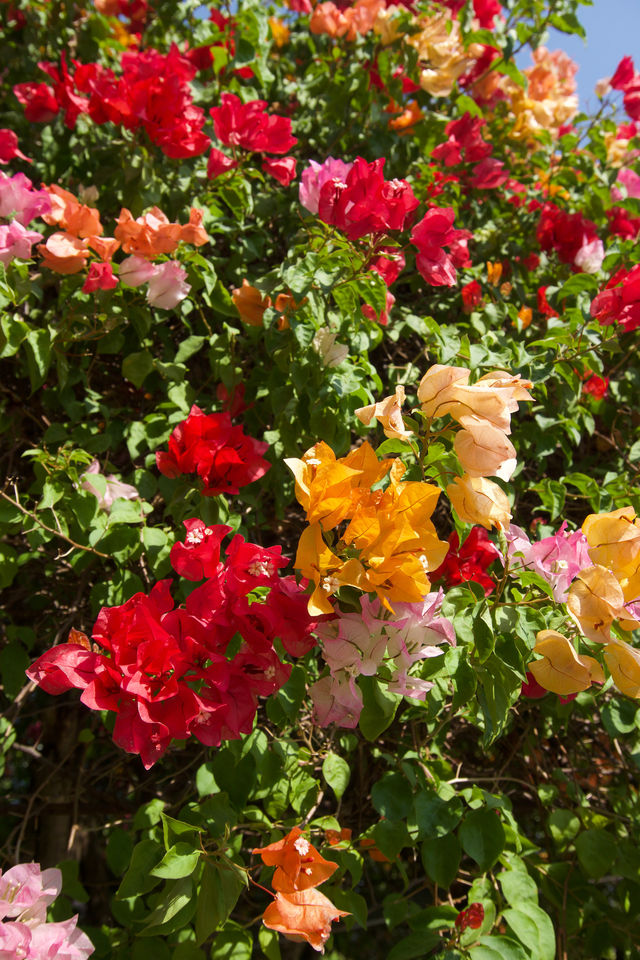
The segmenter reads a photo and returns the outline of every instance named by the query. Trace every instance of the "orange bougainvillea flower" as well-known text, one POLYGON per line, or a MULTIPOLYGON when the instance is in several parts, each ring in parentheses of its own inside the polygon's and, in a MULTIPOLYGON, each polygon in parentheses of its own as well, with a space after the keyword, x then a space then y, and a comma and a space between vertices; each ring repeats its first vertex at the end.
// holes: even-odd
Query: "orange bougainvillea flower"
POLYGON ((91 236, 87 238, 88 246, 95 251, 100 259, 105 262, 111 260, 113 256, 120 246, 119 241, 114 238, 108 237, 91 236))
POLYGON ((87 242, 65 232, 59 232, 51 235, 44 244, 40 244, 37 248, 43 259, 43 265, 56 272, 66 275, 74 274, 80 272, 84 267, 89 254, 87 247, 87 242))
POLYGON ((367 591, 372 589, 363 566, 355 557, 344 561, 333 553, 324 541, 320 524, 312 524, 305 529, 301 535, 294 565, 303 575, 316 584, 316 588, 310 597, 308 603, 308 611, 313 617, 333 613, 334 609, 328 598, 343 586, 353 586, 367 591))
POLYGON ((336 863, 325 860, 306 838, 299 828, 293 828, 285 837, 263 848, 254 848, 252 854, 259 854, 266 866, 276 866, 272 881, 273 888, 281 893, 289 894, 315 887, 326 881, 338 869, 336 863))
POLYGON ((306 890, 289 894, 277 893, 273 902, 266 909, 262 918, 265 926, 282 933, 289 939, 296 941, 306 940, 316 951, 324 952, 324 946, 331 932, 331 923, 350 914, 336 908, 334 904, 316 888, 306 890))
POLYGON ((348 828, 343 828, 340 830, 330 830, 332 829, 325 830, 325 837, 330 846, 343 845, 351 844, 352 830, 348 828))
POLYGON ((359 408, 354 411, 356 416, 363 424, 368 426, 375 417, 383 428, 385 436, 389 438, 404 440, 412 437, 412 431, 407 430, 402 419, 402 408, 405 398, 405 390, 401 384, 395 387, 395 393, 374 404, 359 408))
POLYGON ((604 674, 601 666, 592 656, 578 655, 570 641, 555 630, 544 630, 537 634, 534 652, 540 654, 543 658, 529 664, 528 668, 540 685, 547 690, 565 696, 588 689, 594 682, 604 683, 604 674))
POLYGON ((263 319, 264 313, 271 305, 271 299, 267 296, 263 297, 259 290, 255 287, 249 284, 245 277, 242 283, 242 288, 233 288, 232 295, 232 300, 238 311, 243 322, 249 325, 259 327, 263 325, 263 319))
POLYGON ((374 838, 370 837, 364 837, 359 842, 360 847, 368 853, 371 859, 377 862, 388 863, 392 862, 376 847, 374 838))
POLYGON ((523 304, 520 308, 518 312, 518 319, 520 320, 521 324, 523 330, 528 328, 532 321, 533 313, 531 308, 523 304))
POLYGON ((391 118, 388 123, 389 128, 394 130, 400 134, 410 133, 415 124, 423 119, 423 114, 416 101, 412 100, 403 109, 392 101, 385 110, 391 113, 399 113, 399 115, 391 118))
POLYGON ((44 188, 48 193, 51 204, 51 212, 43 215, 43 219, 47 224, 60 227, 64 231, 78 238, 87 238, 91 236, 101 236, 103 231, 98 210, 94 208, 81 204, 73 194, 56 185, 52 185, 44 188))
POLYGON ((290 34, 290 30, 286 24, 279 18, 269 16, 268 21, 272 37, 276 47, 281 48, 289 42, 290 34))
POLYGON ((114 235, 121 243, 125 253, 134 254, 152 260, 164 254, 172 253, 181 241, 199 246, 207 242, 209 238, 201 224, 202 220, 202 212, 192 207, 188 223, 184 225, 169 222, 165 214, 158 207, 153 207, 150 211, 135 220, 128 208, 122 208, 114 235))
POLYGON ((495 262, 487 261, 486 265, 487 269, 487 282, 495 286, 499 286, 503 271, 503 266, 501 262, 495 262))
POLYGON ((509 529, 511 517, 509 500, 503 490, 494 482, 482 477, 473 477, 464 474, 446 488, 446 493, 461 521, 476 524, 480 524, 486 528, 509 529))

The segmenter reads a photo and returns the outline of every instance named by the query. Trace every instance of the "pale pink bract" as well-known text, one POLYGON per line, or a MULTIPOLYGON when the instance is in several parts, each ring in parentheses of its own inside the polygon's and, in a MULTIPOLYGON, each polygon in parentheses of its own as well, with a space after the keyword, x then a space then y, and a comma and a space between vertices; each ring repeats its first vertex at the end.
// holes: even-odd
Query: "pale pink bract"
POLYGON ((318 214, 319 206, 319 196, 322 186, 331 179, 336 179, 343 182, 354 164, 330 156, 322 163, 311 160, 309 166, 302 172, 299 190, 299 201, 312 214, 318 214))

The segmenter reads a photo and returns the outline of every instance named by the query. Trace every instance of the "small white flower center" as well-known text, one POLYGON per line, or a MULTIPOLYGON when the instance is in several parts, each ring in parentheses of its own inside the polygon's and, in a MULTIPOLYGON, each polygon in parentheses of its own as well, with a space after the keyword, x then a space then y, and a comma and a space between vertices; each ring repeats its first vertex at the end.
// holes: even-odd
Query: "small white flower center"
POLYGON ((247 568, 250 575, 258 577, 259 576, 266 576, 270 577, 273 575, 275 568, 274 564, 270 561, 255 561, 247 568))
POLYGON ((297 838, 294 842, 294 847, 301 857, 306 856, 309 852, 310 846, 309 842, 302 836, 297 838))
POLYGON ((192 530, 187 534, 186 541, 187 545, 196 545, 200 543, 204 540, 204 530, 192 530))

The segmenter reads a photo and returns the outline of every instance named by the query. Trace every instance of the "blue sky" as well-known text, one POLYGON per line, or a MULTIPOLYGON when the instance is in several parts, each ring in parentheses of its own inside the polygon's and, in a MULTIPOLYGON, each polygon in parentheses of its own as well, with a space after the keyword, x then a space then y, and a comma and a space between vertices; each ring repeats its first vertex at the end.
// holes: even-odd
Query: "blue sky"
MULTIPOLYGON (((587 36, 586 43, 578 37, 551 31, 547 45, 550 50, 562 49, 580 65, 576 77, 581 108, 590 111, 597 108, 598 102, 594 92, 596 82, 603 77, 612 75, 621 58, 628 54, 634 58, 636 68, 640 73, 640 0, 594 0, 593 6, 578 7, 578 16, 586 31, 587 36)), ((518 61, 521 68, 529 65, 530 56, 528 52, 523 61, 518 61)))

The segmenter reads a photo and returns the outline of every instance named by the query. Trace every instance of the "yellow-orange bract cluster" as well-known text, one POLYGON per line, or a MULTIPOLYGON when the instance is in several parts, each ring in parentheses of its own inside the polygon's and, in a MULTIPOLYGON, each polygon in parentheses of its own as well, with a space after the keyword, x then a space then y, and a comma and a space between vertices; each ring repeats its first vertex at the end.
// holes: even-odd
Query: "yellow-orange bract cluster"
POLYGON ((392 602, 419 602, 429 591, 428 572, 441 564, 447 552, 448 544, 439 540, 430 519, 441 491, 437 486, 422 482, 403 482, 405 466, 399 459, 379 461, 372 447, 366 442, 339 460, 327 444, 319 441, 302 458, 285 460, 296 478, 296 497, 306 511, 309 524, 300 538, 295 566, 316 585, 309 602, 309 611, 314 616, 333 612, 329 598, 342 586, 353 586, 367 592, 375 592, 389 610, 392 602), (333 550, 322 535, 344 524, 344 529, 334 535, 333 550))
MULTIPOLYGON (((611 634, 611 628, 616 620, 622 629, 629 631, 640 627, 639 623, 624 605, 640 598, 640 523, 632 507, 625 507, 612 512, 587 516, 582 528, 589 544, 589 555, 594 565, 581 571, 570 586, 566 607, 583 635, 590 640, 604 645, 604 658, 617 688, 629 697, 640 698, 640 651, 611 634)), ((532 664, 530 668, 539 683, 547 689, 564 694, 586 689, 593 680, 602 682, 603 676, 600 668, 592 658, 578 656, 568 640, 553 631, 543 631, 543 634, 554 634, 553 644, 540 633, 534 651, 543 654, 544 659, 532 664)))
POLYGON ((458 20, 452 17, 450 11, 443 11, 434 15, 425 17, 419 21, 420 31, 407 38, 407 42, 417 50, 420 66, 419 83, 423 90, 436 97, 445 97, 450 95, 456 82, 468 69, 481 54, 483 48, 475 43, 465 48, 458 20))
POLYGON ((304 836, 299 828, 293 828, 284 838, 263 848, 255 848, 252 852, 260 855, 266 865, 276 867, 271 883, 276 892, 274 900, 266 909, 262 919, 266 927, 277 931, 294 941, 306 940, 316 951, 323 952, 324 945, 330 934, 331 922, 349 914, 336 908, 334 904, 316 888, 331 876, 337 868, 336 863, 325 860, 304 836))
POLYGON ((500 88, 509 97, 511 109, 517 119, 512 135, 522 138, 530 138, 543 129, 557 135, 560 127, 570 121, 578 111, 575 77, 578 65, 566 54, 560 50, 551 52, 542 46, 532 52, 534 66, 523 70, 528 82, 526 90, 508 78, 500 78, 500 88))

